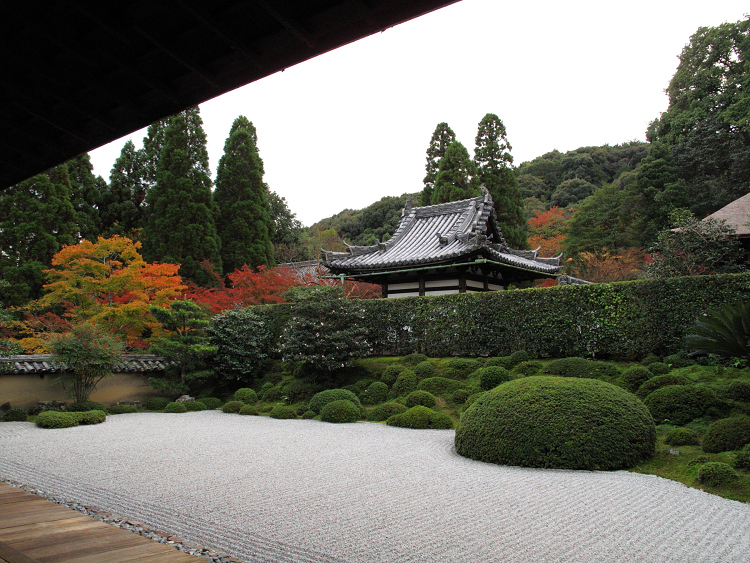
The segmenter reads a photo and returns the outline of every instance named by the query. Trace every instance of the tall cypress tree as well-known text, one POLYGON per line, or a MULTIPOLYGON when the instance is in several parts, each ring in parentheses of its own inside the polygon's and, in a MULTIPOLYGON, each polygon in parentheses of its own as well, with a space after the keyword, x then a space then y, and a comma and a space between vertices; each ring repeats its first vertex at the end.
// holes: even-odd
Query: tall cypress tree
POLYGON ((506 128, 497 115, 488 112, 479 123, 475 144, 475 156, 474 160, 477 170, 479 182, 485 185, 493 199, 499 229, 510 246, 516 248, 527 248, 526 236, 523 230, 524 222, 523 203, 516 179, 512 168, 513 158, 509 152, 513 149, 508 142, 506 128))
POLYGON ((263 182, 263 163, 258 153, 256 128, 245 116, 239 116, 233 123, 217 169, 216 190, 214 195, 219 211, 217 230, 222 243, 221 256, 224 269, 228 274, 246 264, 254 269, 261 265, 272 267, 274 263, 273 249, 271 241, 274 229, 270 214, 268 187, 263 182))
POLYGON ((93 169, 88 153, 85 153, 66 162, 71 188, 71 202, 75 210, 78 227, 78 239, 85 239, 95 242, 100 232, 100 214, 97 205, 100 199, 100 190, 102 186, 102 180, 94 176, 93 169))
POLYGON ((133 142, 129 140, 123 147, 120 155, 111 169, 109 185, 102 194, 100 206, 100 216, 103 236, 110 237, 116 234, 139 239, 139 230, 144 227, 144 214, 146 190, 144 180, 143 151, 136 150, 133 142))
POLYGON ((440 159, 433 192, 429 203, 435 204, 466 199, 480 195, 475 165, 470 158, 467 150, 462 143, 455 141, 447 149, 444 156, 440 159))
POLYGON ((427 150, 426 163, 426 175, 423 181, 424 187, 420 197, 420 201, 421 205, 429 205, 432 199, 432 195, 440 161, 445 155, 447 149, 456 139, 455 134, 446 122, 441 122, 437 126, 432 136, 427 150))
POLYGON ((164 135, 164 143, 156 168, 156 183, 147 194, 147 201, 150 211, 143 238, 143 256, 148 261, 164 262, 182 265, 179 272, 181 276, 202 286, 215 285, 215 279, 201 264, 204 260, 208 261, 216 273, 221 273, 220 243, 216 231, 216 209, 211 190, 212 183, 209 174, 206 138, 197 106, 171 117, 164 135))

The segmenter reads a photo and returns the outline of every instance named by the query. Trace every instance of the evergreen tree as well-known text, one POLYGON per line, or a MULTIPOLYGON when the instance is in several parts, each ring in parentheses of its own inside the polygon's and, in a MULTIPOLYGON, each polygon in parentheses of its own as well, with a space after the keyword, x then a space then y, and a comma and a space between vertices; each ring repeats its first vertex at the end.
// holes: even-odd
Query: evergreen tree
POLYGON ((22 305, 30 299, 40 298, 44 281, 43 270, 50 267, 52 258, 64 245, 74 244, 77 231, 75 212, 71 203, 71 189, 67 165, 63 164, 43 174, 38 175, 0 192, 0 249, 0 278, 8 282, 8 286, 0 287, 0 300, 6 305, 22 305))
POLYGON ((268 190, 271 219, 274 225, 273 235, 271 240, 274 250, 274 258, 277 263, 305 260, 306 251, 302 241, 304 230, 300 221, 296 218, 296 214, 290 210, 284 197, 280 196, 276 193, 268 190))
POLYGON ((275 266, 271 241, 274 229, 270 214, 268 189, 263 180, 264 169, 262 161, 258 154, 256 129, 246 117, 240 116, 235 120, 225 143, 224 154, 220 160, 217 171, 215 198, 219 211, 217 231, 222 243, 221 255, 222 263, 226 272, 231 272, 246 265, 254 269, 261 265, 271 267, 275 266))
POLYGON ((94 176, 89 154, 85 153, 66 162, 71 188, 71 202, 75 211, 78 228, 78 239, 85 239, 95 242, 100 232, 100 217, 98 206, 103 180, 94 176))
POLYGON ((430 205, 437 175, 440 161, 445 155, 447 149, 456 139, 455 134, 446 122, 441 122, 437 126, 431 138, 427 151, 426 175, 423 181, 424 188, 421 194, 420 201, 421 205, 430 205))
POLYGON ((512 148, 508 142, 506 128, 496 114, 487 113, 478 125, 474 160, 480 183, 484 184, 493 199, 499 229, 510 246, 514 248, 527 248, 526 236, 523 229, 524 225, 523 202, 512 167, 513 159, 510 153, 512 148))
POLYGON ((102 194, 100 209, 100 214, 103 237, 108 238, 115 234, 137 239, 138 232, 144 225, 145 200, 146 192, 144 180, 143 152, 136 150, 133 142, 129 140, 122 148, 120 156, 116 161, 110 173, 110 183, 102 194))
POLYGON ((481 195, 478 186, 476 168, 469 156, 467 149, 460 142, 456 141, 451 144, 446 151, 444 157, 440 159, 437 175, 430 203, 435 204, 465 199, 481 195))
POLYGON ((221 273, 220 243, 216 231, 216 207, 212 196, 205 134, 197 106, 171 117, 164 135, 164 145, 157 163, 157 181, 148 193, 146 200, 151 211, 143 235, 143 254, 147 261, 180 264, 180 276, 203 286, 209 286, 215 284, 215 278, 200 264, 207 260, 216 273, 221 273))

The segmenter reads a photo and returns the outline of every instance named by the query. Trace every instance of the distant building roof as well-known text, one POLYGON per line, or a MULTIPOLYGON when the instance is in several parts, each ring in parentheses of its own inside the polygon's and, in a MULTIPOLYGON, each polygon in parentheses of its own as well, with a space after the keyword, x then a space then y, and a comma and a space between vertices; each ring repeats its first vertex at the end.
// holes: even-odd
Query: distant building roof
POLYGON ((334 273, 364 273, 454 263, 482 258, 510 267, 542 274, 557 275, 562 268, 559 257, 545 258, 537 256, 538 250, 530 251, 510 249, 497 227, 492 199, 488 191, 483 188, 483 196, 453 202, 421 207, 412 207, 410 200, 406 203, 398 226, 392 238, 385 242, 370 246, 349 246, 346 252, 321 251, 321 263, 334 273))
MULTIPOLYGON (((11 374, 24 374, 31 373, 35 374, 63 372, 62 366, 54 362, 52 354, 35 354, 33 355, 18 355, 0 358, 0 373, 11 374)), ((160 356, 136 354, 123 354, 121 363, 113 366, 112 373, 143 372, 155 372, 164 371, 170 362, 160 356)))
POLYGON ((714 213, 708 216, 718 220, 724 220, 731 227, 735 229, 737 236, 742 237, 750 236, 750 228, 746 224, 750 219, 750 192, 744 196, 740 197, 714 213))

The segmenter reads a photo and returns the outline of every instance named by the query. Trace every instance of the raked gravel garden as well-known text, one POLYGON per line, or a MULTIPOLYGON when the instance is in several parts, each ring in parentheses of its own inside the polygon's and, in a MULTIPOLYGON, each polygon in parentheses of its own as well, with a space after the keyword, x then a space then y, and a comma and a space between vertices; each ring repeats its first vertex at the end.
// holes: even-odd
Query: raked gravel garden
POLYGON ((216 410, 181 414, 139 413, 111 416, 102 424, 47 431, 25 422, 0 423, 0 479, 26 484, 57 498, 90 505, 247 562, 481 562, 750 562, 750 505, 715 496, 663 478, 624 471, 602 472, 533 469, 501 466, 463 458, 454 451, 454 430, 413 430, 365 422, 333 425, 314 420, 279 420, 265 417, 231 416, 216 410))

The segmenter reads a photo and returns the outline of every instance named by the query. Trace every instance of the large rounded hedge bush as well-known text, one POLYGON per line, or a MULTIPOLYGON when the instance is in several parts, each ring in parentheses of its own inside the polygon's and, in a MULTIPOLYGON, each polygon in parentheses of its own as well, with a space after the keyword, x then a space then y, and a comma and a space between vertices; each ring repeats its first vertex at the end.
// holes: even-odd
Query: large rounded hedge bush
POLYGON ((241 388, 236 390, 233 398, 246 404, 250 404, 254 403, 258 401, 257 393, 253 389, 249 388, 241 388))
POLYGON ((150 411, 159 411, 164 409, 172 400, 166 397, 150 397, 147 401, 146 405, 146 409, 150 411))
POLYGON ((387 403, 384 403, 377 406, 368 414, 368 420, 375 422, 379 422, 387 420, 390 417, 396 414, 401 414, 407 410, 405 406, 399 403, 391 402, 387 403))
POLYGON ((415 390, 406 397, 405 404, 407 408, 409 408, 420 405, 429 408, 436 406, 436 397, 432 394, 426 391, 420 390, 415 390))
POLYGON ((222 411, 225 413, 238 413, 245 404, 240 401, 229 401, 222 406, 222 411))
POLYGON ((349 423, 356 422, 360 417, 360 407, 349 400, 338 400, 327 403, 321 411, 321 421, 332 423, 349 423))
POLYGON ((3 421, 8 422, 16 422, 20 421, 23 422, 27 421, 27 413, 22 408, 18 407, 11 407, 3 416, 3 421))
POLYGON ((205 397, 198 400, 206 405, 207 409, 212 410, 217 409, 221 404, 221 400, 217 398, 213 397, 205 397))
POLYGON ((274 405, 269 414, 270 418, 281 419, 296 419, 297 417, 295 410, 292 407, 284 405, 274 405))
POLYGON ((380 381, 375 381, 370 384, 362 395, 362 402, 369 405, 375 405, 387 401, 389 393, 388 385, 380 381))
POLYGON ((560 359, 553 360, 546 364, 542 370, 543 374, 553 375, 567 377, 599 379, 609 380, 619 376, 619 370, 615 365, 607 362, 590 360, 578 357, 569 357, 560 359))
POLYGON ((657 376, 668 374, 673 369, 669 365, 659 361, 648 364, 648 368, 651 373, 657 376))
POLYGON ((424 380, 422 379, 433 377, 436 372, 436 367, 430 362, 426 360, 420 362, 415 366, 413 371, 419 380, 424 380))
POLYGON ((73 413, 68 412, 50 411, 44 411, 37 416, 36 425, 39 427, 47 429, 65 428, 78 426, 79 422, 73 413))
POLYGON ((426 391, 436 396, 446 396, 452 394, 455 390, 464 388, 466 384, 465 382, 455 380, 442 377, 430 377, 419 382, 416 388, 418 390, 426 391))
POLYGON ((663 375, 659 375, 651 378, 641 385, 635 393, 639 398, 643 399, 655 390, 672 385, 689 385, 690 383, 688 379, 682 375, 669 373, 663 375))
POLYGON ((667 445, 677 446, 696 445, 699 443, 698 436, 695 431, 688 428, 678 427, 669 431, 666 436, 665 441, 667 445))
POLYGON ((750 382, 736 379, 731 381, 727 391, 727 396, 731 399, 744 402, 750 402, 750 382))
POLYGON ((398 377, 406 368, 406 367, 400 364, 394 364, 385 368, 380 377, 381 382, 385 384, 390 387, 394 384, 398 377))
POLYGON ((514 367, 513 366, 512 372, 526 376, 536 375, 540 371, 543 366, 543 362, 536 360, 529 360, 520 363, 514 367))
POLYGON ((532 376, 509 382, 483 394, 463 414, 456 430, 455 445, 459 454, 473 459, 500 464, 532 467, 601 470, 628 468, 654 455, 656 432, 653 420, 647 408, 631 394, 616 386, 598 380, 544 376, 532 376))
POLYGON ((97 409, 83 412, 77 411, 79 412, 70 413, 76 420, 80 424, 84 425, 88 425, 99 424, 105 422, 107 416, 105 411, 99 410, 97 409))
POLYGON ((137 409, 135 405, 124 404, 120 405, 113 405, 107 408, 107 414, 111 415, 124 414, 129 414, 136 413, 137 409))
POLYGON ((505 368, 498 366, 490 366, 479 369, 480 387, 483 390, 489 390, 494 388, 501 384, 506 382, 512 379, 510 372, 505 368))
POLYGON ((464 379, 480 367, 479 361, 472 358, 453 358, 447 361, 444 373, 446 377, 454 379, 464 379))
POLYGON ((317 414, 321 414, 322 410, 328 403, 339 400, 349 400, 359 407, 361 407, 360 400, 354 392, 344 389, 329 389, 316 393, 312 398, 309 405, 309 409, 313 411, 317 414))
POLYGON ((419 353, 411 353, 404 357, 403 360, 406 363, 410 365, 415 365, 421 362, 428 360, 428 358, 426 355, 419 353))
POLYGON ((729 484, 740 477, 731 466, 722 462, 707 462, 700 467, 697 478, 698 482, 705 485, 714 486, 720 486, 729 484))
POLYGON ((693 385, 672 385, 657 389, 646 396, 643 402, 650 410, 654 420, 660 424, 666 421, 676 425, 683 425, 704 414, 717 403, 717 398, 714 392, 709 388, 693 385))
POLYGON ((643 384, 650 379, 653 375, 646 366, 639 365, 635 365, 622 372, 619 382, 621 386, 632 393, 635 393, 639 388, 643 384))
POLYGON ((188 412, 196 412, 203 411, 207 410, 207 406, 201 401, 191 401, 183 403, 186 408, 188 412))
POLYGON ((418 381, 417 377, 414 371, 406 369, 402 372, 390 390, 390 397, 393 398, 407 395, 412 391, 416 389, 418 381))
POLYGON ((750 442, 750 417, 746 416, 740 416, 717 420, 710 425, 703 439, 703 450, 708 453, 718 453, 726 451, 738 450, 750 442))
POLYGON ((184 413, 188 411, 187 407, 184 403, 174 402, 170 402, 165 406, 164 411, 166 413, 184 413))
POLYGON ((257 406, 253 405, 243 405, 240 409, 238 413, 238 414, 243 415, 250 415, 255 416, 259 414, 257 406))
POLYGON ((448 415, 431 409, 424 406, 414 406, 403 413, 394 415, 388 418, 386 422, 387 425, 414 429, 453 429, 453 423, 448 415))

